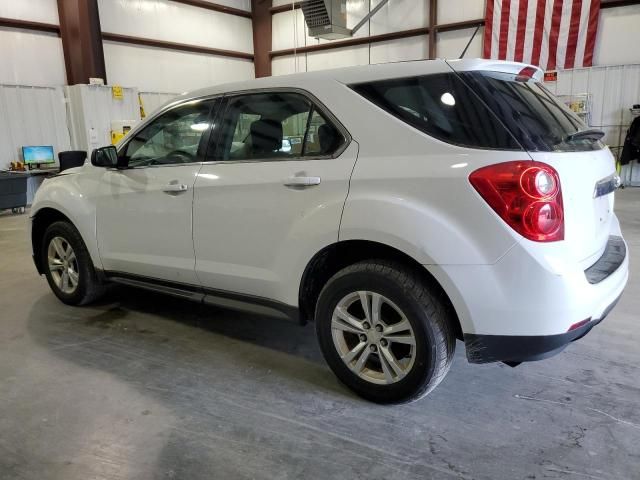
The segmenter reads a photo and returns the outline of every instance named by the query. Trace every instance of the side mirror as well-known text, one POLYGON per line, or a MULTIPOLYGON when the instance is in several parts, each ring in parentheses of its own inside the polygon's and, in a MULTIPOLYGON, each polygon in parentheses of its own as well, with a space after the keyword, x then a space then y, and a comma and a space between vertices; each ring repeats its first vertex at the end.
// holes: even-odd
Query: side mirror
POLYGON ((113 146, 106 146, 93 150, 91 157, 91 161, 92 165, 100 167, 113 168, 118 167, 118 156, 116 148, 113 146))

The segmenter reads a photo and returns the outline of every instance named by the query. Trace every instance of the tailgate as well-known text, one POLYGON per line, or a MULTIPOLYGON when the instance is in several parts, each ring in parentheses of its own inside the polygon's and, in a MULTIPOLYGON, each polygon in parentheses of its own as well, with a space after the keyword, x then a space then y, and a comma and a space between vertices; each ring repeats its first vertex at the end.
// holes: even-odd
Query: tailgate
POLYGON ((594 263, 603 252, 610 234, 611 225, 614 220, 613 208, 616 183, 615 161, 610 151, 600 140, 602 132, 591 129, 539 82, 540 72, 537 68, 515 63, 476 60, 464 62, 450 62, 451 67, 489 107, 508 129, 524 151, 523 155, 552 166, 559 174, 563 201, 565 230, 564 241, 566 251, 571 260, 580 263, 585 268, 594 263))
POLYGON ((548 153, 540 152, 529 152, 534 160, 543 162, 555 168, 560 176, 564 207, 565 233, 565 241, 569 247, 566 251, 577 261, 587 267, 594 263, 603 252, 610 234, 611 223, 613 219, 615 171, 615 161, 608 147, 597 151, 548 153))

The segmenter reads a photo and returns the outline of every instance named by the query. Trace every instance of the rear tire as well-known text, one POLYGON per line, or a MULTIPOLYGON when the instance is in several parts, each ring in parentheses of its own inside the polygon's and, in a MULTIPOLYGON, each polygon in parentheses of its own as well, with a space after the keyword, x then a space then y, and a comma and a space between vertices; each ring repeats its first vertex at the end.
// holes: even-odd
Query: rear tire
POLYGON ((103 283, 98 278, 89 253, 77 229, 67 221, 58 221, 53 223, 46 229, 42 243, 41 260, 47 280, 54 294, 63 302, 70 305, 82 305, 92 302, 101 296, 105 290, 103 283))
POLYGON ((316 331, 322 352, 331 369, 343 383, 361 397, 377 403, 404 403, 418 400, 433 390, 442 380, 450 368, 455 349, 455 334, 443 304, 430 290, 418 272, 399 263, 382 260, 372 260, 354 264, 340 271, 331 278, 320 293, 315 313, 316 331))

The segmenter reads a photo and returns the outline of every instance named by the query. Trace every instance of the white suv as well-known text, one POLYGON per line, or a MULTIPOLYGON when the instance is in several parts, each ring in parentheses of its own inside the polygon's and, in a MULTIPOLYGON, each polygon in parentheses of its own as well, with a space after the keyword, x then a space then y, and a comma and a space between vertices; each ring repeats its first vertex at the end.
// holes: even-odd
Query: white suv
POLYGON ((477 60, 435 60, 350 68, 262 79, 212 88, 181 96, 136 128, 117 146, 94 150, 91 163, 66 171, 42 184, 31 211, 33 252, 38 271, 46 276, 54 293, 66 304, 84 304, 96 298, 108 281, 145 288, 197 301, 314 322, 324 357, 339 379, 364 398, 383 403, 411 401, 425 395, 440 382, 450 367, 457 338, 464 341, 468 360, 474 363, 502 361, 512 365, 549 356, 582 336, 607 315, 623 291, 628 278, 628 255, 613 208, 617 180, 613 156, 601 141, 602 132, 590 129, 541 85, 539 69, 522 64, 477 60))

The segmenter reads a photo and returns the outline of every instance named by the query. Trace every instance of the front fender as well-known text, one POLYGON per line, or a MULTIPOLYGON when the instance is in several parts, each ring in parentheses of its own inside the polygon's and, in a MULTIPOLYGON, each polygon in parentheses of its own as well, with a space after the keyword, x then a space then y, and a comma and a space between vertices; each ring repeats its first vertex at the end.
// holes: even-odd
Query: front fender
POLYGON ((75 174, 71 175, 62 175, 49 178, 45 180, 36 193, 31 209, 30 214, 32 225, 39 213, 46 209, 51 209, 59 212, 66 216, 79 232, 90 254, 96 268, 102 269, 97 243, 96 230, 96 208, 94 192, 98 192, 99 184, 90 175, 75 174))

